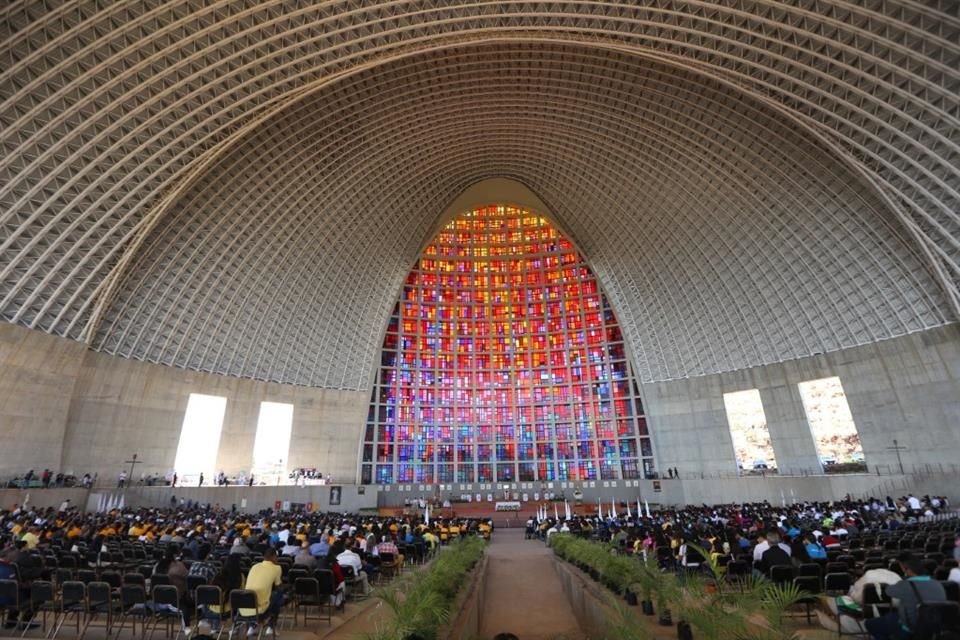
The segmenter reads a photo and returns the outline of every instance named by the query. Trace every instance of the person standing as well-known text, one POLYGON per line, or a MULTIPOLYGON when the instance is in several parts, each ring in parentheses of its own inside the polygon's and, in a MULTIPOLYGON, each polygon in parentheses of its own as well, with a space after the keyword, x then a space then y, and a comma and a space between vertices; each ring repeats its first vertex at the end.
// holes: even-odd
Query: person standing
POLYGON ((122 470, 119 475, 118 479, 118 483, 117 488, 124 488, 126 484, 127 478, 127 472, 124 470, 122 470))
POLYGON ((204 474, 201 472, 199 476, 199 480, 198 487, 202 487, 203 486, 204 478, 204 474))

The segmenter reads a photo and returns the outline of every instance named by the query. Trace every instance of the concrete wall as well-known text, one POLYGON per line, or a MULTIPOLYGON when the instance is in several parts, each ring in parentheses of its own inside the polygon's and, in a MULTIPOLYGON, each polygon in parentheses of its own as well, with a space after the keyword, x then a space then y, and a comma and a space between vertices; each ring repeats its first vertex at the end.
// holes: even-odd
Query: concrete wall
POLYGON ((960 460, 960 325, 954 324, 917 334, 800 360, 691 379, 641 385, 660 469, 677 467, 683 477, 736 472, 736 462, 723 402, 723 393, 752 388, 759 388, 779 469, 799 472, 819 469, 817 456, 797 386, 802 381, 832 376, 840 376, 863 446, 867 464, 890 473, 897 468, 896 453, 888 448, 895 439, 908 450, 900 452, 907 471, 921 465, 957 464, 960 460))
POLYGON ((230 474, 250 470, 260 402, 271 401, 295 404, 288 468, 316 467, 342 481, 353 482, 355 478, 358 444, 369 394, 283 385, 195 372, 159 365, 143 363, 92 352, 85 358, 70 406, 69 425, 63 444, 63 464, 77 468, 96 468, 114 478, 126 465, 122 464, 135 452, 144 463, 135 470, 135 478, 142 472, 164 474, 173 468, 184 415, 190 392, 226 396, 227 404, 216 467, 230 474))
MULTIPOLYGON (((346 513, 377 508, 377 493, 375 487, 348 484, 340 486, 340 505, 330 505, 331 486, 320 486, 294 487, 290 486, 220 487, 131 487, 125 491, 125 504, 158 507, 169 507, 171 498, 190 500, 203 504, 217 505, 228 509, 234 504, 238 510, 254 512, 273 507, 277 501, 305 504, 312 503, 316 510, 346 513)), ((93 495, 101 493, 111 496, 117 494, 117 490, 104 489, 96 491, 93 495)))
POLYGON ((73 388, 86 351, 82 344, 13 325, 0 322, 0 477, 21 474, 32 468, 39 474, 46 468, 56 470, 65 469, 61 464, 61 452, 73 388))

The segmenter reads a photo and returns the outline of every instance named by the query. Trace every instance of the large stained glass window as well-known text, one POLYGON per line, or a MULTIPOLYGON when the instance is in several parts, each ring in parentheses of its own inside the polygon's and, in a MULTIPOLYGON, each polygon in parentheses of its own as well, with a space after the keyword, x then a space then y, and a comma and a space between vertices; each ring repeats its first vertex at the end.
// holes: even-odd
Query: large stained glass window
POLYGON ((409 275, 388 326, 370 405, 361 454, 361 482, 382 484, 597 480, 641 477, 654 471, 653 452, 639 395, 617 321, 594 276, 577 250, 543 216, 508 206, 488 206, 471 211, 444 226, 409 275))

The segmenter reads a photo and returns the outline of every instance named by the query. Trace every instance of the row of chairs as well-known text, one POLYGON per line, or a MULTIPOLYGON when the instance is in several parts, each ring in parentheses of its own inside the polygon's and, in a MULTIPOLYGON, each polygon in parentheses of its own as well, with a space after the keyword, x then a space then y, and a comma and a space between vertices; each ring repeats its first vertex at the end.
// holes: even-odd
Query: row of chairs
MULTIPOLYGON (((82 639, 95 622, 102 621, 107 638, 114 634, 118 637, 128 623, 135 636, 138 620, 141 625, 141 636, 153 636, 159 626, 163 625, 166 636, 175 638, 180 634, 184 619, 176 587, 158 583, 151 588, 149 600, 144 584, 123 583, 116 590, 110 583, 99 581, 66 581, 58 589, 49 581, 33 581, 29 588, 28 602, 21 602, 21 588, 16 580, 0 580, 0 622, 13 621, 23 609, 33 612, 33 623, 39 617, 44 637, 55 638, 68 622, 75 624, 75 638, 82 639)), ((206 621, 220 629, 218 637, 229 622, 231 635, 241 627, 258 624, 258 615, 242 615, 241 610, 257 610, 257 594, 249 590, 232 590, 226 599, 219 586, 203 584, 192 590, 194 624, 206 621)), ((318 571, 314 577, 297 577, 293 585, 292 599, 294 624, 303 616, 304 626, 311 620, 310 609, 316 609, 315 619, 332 623, 334 578, 330 571, 318 571)), ((30 626, 25 624, 20 637, 28 633, 30 626)))

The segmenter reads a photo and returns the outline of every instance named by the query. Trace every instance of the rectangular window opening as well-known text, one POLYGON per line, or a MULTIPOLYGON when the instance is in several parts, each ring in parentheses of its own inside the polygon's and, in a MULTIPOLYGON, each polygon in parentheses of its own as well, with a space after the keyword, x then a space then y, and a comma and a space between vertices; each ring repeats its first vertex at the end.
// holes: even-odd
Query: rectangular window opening
POLYGON ((201 473, 205 476, 204 483, 212 483, 227 401, 226 397, 191 393, 189 399, 183 422, 175 460, 175 469, 182 484, 196 484, 201 473))
POLYGON ((256 478, 261 479, 269 485, 287 483, 288 460, 292 428, 293 404, 262 401, 260 409, 254 445, 252 472, 256 478))
POLYGON ((776 469, 776 460, 758 388, 724 394, 724 402, 738 466, 741 472, 747 474, 760 473, 776 469))
POLYGON ((866 468, 862 445, 839 377, 835 376, 798 383, 798 387, 819 460, 824 470, 829 473, 866 471, 866 468))

